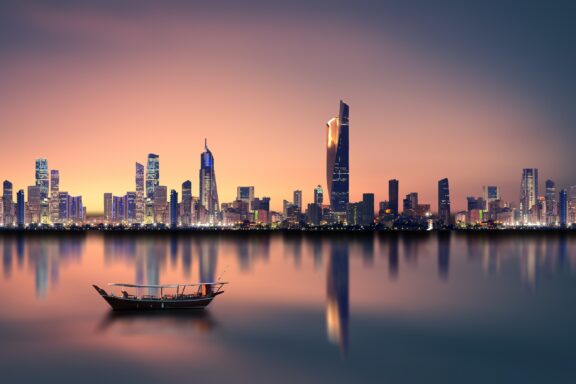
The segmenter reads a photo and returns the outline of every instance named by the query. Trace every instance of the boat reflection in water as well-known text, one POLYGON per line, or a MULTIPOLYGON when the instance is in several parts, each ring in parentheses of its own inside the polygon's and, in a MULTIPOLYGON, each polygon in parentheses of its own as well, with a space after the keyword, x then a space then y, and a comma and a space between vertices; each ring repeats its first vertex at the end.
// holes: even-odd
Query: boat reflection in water
POLYGON ((327 264, 327 276, 326 283, 327 289, 326 312, 326 323, 328 338, 331 342, 338 345, 343 356, 347 356, 348 346, 349 306, 349 263, 348 244, 345 242, 334 242, 331 246, 330 253, 327 264))

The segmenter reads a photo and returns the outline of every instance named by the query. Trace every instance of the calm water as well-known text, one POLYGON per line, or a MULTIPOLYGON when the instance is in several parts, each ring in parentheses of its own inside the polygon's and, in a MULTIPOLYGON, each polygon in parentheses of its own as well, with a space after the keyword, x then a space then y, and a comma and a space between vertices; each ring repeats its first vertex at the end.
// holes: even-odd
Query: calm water
POLYGON ((576 382, 576 235, 563 234, 385 234, 381 235, 243 234, 238 235, 210 233, 175 236, 93 235, 46 236, 0 235, 1 270, 0 283, 0 371, 3 382, 168 382, 178 380, 207 383, 228 381, 253 383, 350 382, 404 383, 569 382, 576 382), (140 316, 112 314, 90 285, 117 282, 157 284, 179 282, 213 281, 220 276, 232 284, 202 313, 153 314, 140 316))

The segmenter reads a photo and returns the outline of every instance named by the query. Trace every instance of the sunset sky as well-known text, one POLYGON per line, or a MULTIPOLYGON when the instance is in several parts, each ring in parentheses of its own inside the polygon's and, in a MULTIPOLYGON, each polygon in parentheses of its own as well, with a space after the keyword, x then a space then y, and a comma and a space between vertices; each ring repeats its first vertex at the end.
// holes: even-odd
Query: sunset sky
POLYGON ((44 1, 1 1, 0 6, 0 178, 13 181, 15 191, 34 183, 34 159, 45 156, 51 169, 60 169, 61 190, 83 197, 89 212, 103 212, 103 192, 119 194, 134 190, 134 162, 145 163, 148 152, 160 154, 160 184, 179 190, 184 180, 192 180, 194 195, 198 195, 198 174, 205 137, 215 157, 220 203, 234 200, 237 185, 254 185, 257 196, 271 196, 273 209, 281 209, 282 199, 292 199, 292 190, 301 189, 307 205, 317 184, 325 185, 325 123, 337 114, 340 98, 350 104, 350 165, 351 201, 359 200, 363 192, 375 192, 377 202, 388 198, 387 180, 399 178, 401 196, 416 190, 435 210, 437 181, 447 176, 450 181, 453 210, 464 208, 466 195, 480 195, 483 184, 500 185, 504 199, 517 204, 522 167, 539 167, 541 184, 549 177, 563 187, 576 184, 574 145, 576 138, 576 45, 576 5, 566 2, 487 0, 474 5, 461 1, 324 1, 296 0, 283 2, 215 0, 207 1, 146 0, 44 1))

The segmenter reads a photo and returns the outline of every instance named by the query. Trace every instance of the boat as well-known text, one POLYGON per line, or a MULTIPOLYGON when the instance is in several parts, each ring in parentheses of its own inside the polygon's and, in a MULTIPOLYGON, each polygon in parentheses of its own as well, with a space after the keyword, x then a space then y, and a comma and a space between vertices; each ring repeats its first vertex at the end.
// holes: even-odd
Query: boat
POLYGON ((96 285, 92 285, 95 289, 107 303, 111 306, 114 311, 125 310, 131 311, 189 309, 202 309, 209 305, 215 297, 223 293, 223 288, 226 282, 213 282, 209 283, 185 284, 149 285, 109 283, 108 286, 115 287, 120 287, 120 295, 110 293, 96 285), (152 294, 138 294, 141 289, 147 289, 149 293, 156 292, 152 294), (137 294, 130 294, 128 293, 127 289, 136 289, 137 294))

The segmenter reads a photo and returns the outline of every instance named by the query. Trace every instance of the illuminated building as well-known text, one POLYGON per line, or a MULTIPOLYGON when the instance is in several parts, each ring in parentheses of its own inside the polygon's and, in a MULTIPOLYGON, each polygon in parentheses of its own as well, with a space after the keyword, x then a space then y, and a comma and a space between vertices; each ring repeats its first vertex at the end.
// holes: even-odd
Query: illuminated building
POLYGON ((252 204, 253 206, 254 194, 254 187, 252 186, 240 186, 238 187, 237 188, 237 198, 235 199, 248 203, 248 210, 252 210, 253 209, 252 204))
POLYGON ((473 224, 481 223, 484 219, 483 215, 485 204, 483 197, 467 197, 467 201, 468 223, 473 224))
POLYGON ((340 109, 339 116, 332 119, 327 123, 327 187, 330 200, 330 206, 333 212, 337 214, 345 214, 349 200, 349 106, 340 100, 340 109))
POLYGON ((182 183, 182 198, 180 208, 180 221, 182 226, 187 227, 192 225, 194 215, 193 213, 193 209, 192 186, 191 181, 188 180, 182 183))
POLYGON ((297 212, 301 213, 302 211, 302 191, 300 190, 295 190, 293 193, 293 204, 297 212))
POLYGON ((16 223, 19 228, 23 228, 25 223, 25 203, 24 190, 20 189, 17 193, 16 212, 16 223))
POLYGON ((450 226, 451 222, 450 195, 449 188, 449 182, 447 178, 445 178, 438 181, 438 215, 440 226, 450 226))
POLYGON ((146 197, 153 199, 154 195, 156 189, 159 184, 160 175, 159 162, 159 156, 155 154, 149 154, 147 162, 146 179, 146 197))
POLYGON ((322 207, 321 205, 316 203, 311 203, 313 204, 308 204, 307 212, 306 212, 310 223, 314 225, 320 225, 320 224, 322 220, 322 207))
POLYGON ((167 216, 166 218, 167 211, 167 187, 158 185, 156 188, 154 194, 154 198, 153 202, 154 208, 154 223, 167 223, 167 216))
POLYGON ((572 223, 576 223, 576 185, 570 187, 569 206, 569 222, 572 223))
POLYGON ((559 223, 561 227, 566 227, 568 223, 568 193, 566 189, 562 189, 559 193, 559 223))
POLYGON ((59 170, 51 170, 50 175, 50 219, 52 223, 58 223, 59 221, 59 170))
POLYGON ((485 204, 485 209, 488 213, 490 210, 490 203, 497 200, 500 200, 500 191, 498 186, 483 186, 483 197, 485 204))
POLYGON ((314 190, 314 204, 323 205, 323 190, 320 184, 314 190))
POLYGON ((391 210, 391 214, 395 217, 397 217, 399 212, 399 181, 395 179, 391 179, 390 181, 389 179, 389 195, 388 206, 391 210))
POLYGON ((105 193, 104 196, 104 214, 105 220, 109 223, 113 221, 113 198, 112 193, 105 193))
POLYGON ((530 213, 532 208, 536 203, 537 198, 538 194, 538 169, 532 168, 524 168, 521 181, 520 200, 520 217, 522 224, 528 224, 530 221, 530 213))
POLYGON ((369 226, 374 224, 374 193, 364 193, 362 202, 363 206, 363 210, 361 220, 361 225, 369 226))
POLYGON ((12 226, 14 221, 13 214, 13 186, 11 182, 6 179, 3 183, 3 197, 2 201, 3 207, 3 224, 5 227, 12 226))
POLYGON ((39 224, 41 220, 41 205, 40 188, 35 185, 28 187, 28 200, 29 222, 32 224, 39 224))
POLYGON ((213 224, 217 223, 219 208, 219 204, 215 171, 214 157, 207 146, 207 141, 205 141, 205 150, 201 155, 200 183, 200 202, 202 207, 204 207, 207 213, 207 220, 209 224, 213 224))
POLYGON ((129 224, 140 223, 137 219, 137 192, 127 192, 125 198, 126 220, 129 224))
POLYGON ((68 193, 66 192, 59 192, 58 195, 58 199, 59 203, 58 212, 59 213, 57 223, 59 223, 64 224, 68 222, 70 215, 70 197, 68 193))
POLYGON ((84 214, 84 208, 82 200, 82 196, 75 196, 69 198, 70 204, 70 211, 69 220, 75 223, 81 224, 85 219, 84 214))
POLYGON ((136 190, 135 207, 135 222, 140 223, 144 222, 145 198, 144 193, 145 189, 144 174, 144 166, 136 161, 135 168, 136 172, 135 177, 136 190))
POLYGON ((177 227, 178 221, 178 194, 176 190, 172 189, 170 193, 170 226, 173 228, 177 227))
POLYGON ((557 209, 556 194, 556 190, 555 183, 551 180, 547 180, 545 183, 546 190, 545 195, 546 222, 547 226, 552 226, 556 224, 557 218, 557 209))
POLYGON ((410 192, 412 193, 407 194, 405 199, 403 201, 403 214, 406 216, 417 216, 416 212, 418 208, 418 193, 414 192, 410 192))
POLYGON ((36 162, 35 174, 36 184, 40 189, 40 195, 42 200, 48 199, 49 195, 48 196, 49 183, 48 164, 46 159, 37 159, 36 162))
POLYGON ((354 203, 347 203, 347 213, 346 217, 347 225, 352 226, 363 225, 363 220, 365 212, 365 206, 363 202, 358 202, 354 203))

